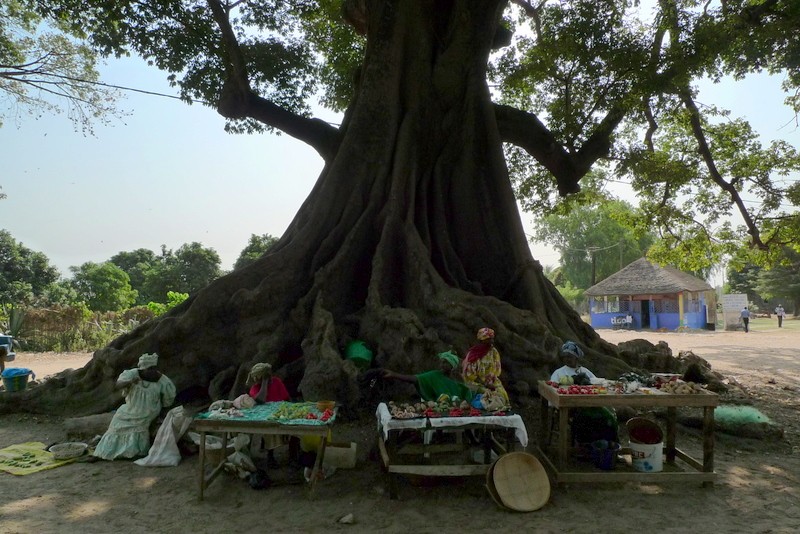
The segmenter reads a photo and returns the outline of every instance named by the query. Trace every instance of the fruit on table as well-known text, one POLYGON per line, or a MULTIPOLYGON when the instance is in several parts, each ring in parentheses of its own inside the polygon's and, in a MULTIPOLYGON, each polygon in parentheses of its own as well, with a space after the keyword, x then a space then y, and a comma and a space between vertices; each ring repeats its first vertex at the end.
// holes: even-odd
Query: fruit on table
POLYGON ((561 376, 559 380, 559 384, 562 385, 569 385, 574 383, 574 378, 571 376, 561 376))
POLYGON ((675 394, 698 394, 703 392, 703 388, 699 384, 692 382, 684 382, 679 380, 675 380, 663 384, 660 389, 661 392, 675 394))

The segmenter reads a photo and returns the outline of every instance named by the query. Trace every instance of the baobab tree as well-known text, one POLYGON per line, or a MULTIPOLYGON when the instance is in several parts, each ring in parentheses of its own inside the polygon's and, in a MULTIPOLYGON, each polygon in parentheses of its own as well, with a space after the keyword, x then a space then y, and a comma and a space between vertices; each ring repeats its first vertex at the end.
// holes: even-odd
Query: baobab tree
MULTIPOLYGON (((529 251, 508 170, 507 157, 519 148, 535 165, 533 190, 572 195, 594 164, 614 153, 617 132, 642 123, 643 148, 651 148, 660 112, 681 99, 691 104, 690 80, 723 63, 735 43, 755 33, 763 43, 772 38, 755 23, 736 26, 730 21, 748 9, 744 1, 727 1, 705 15, 686 2, 661 1, 651 29, 628 24, 631 2, 607 0, 512 2, 497 0, 192 1, 162 0, 149 2, 62 0, 39 3, 42 13, 85 29, 100 54, 135 52, 167 72, 185 100, 200 100, 217 109, 232 132, 280 131, 312 146, 326 163, 314 187, 280 240, 259 260, 212 283, 166 315, 143 325, 97 352, 85 368, 51 379, 43 386, 6 400, 2 406, 75 413, 94 413, 114 406, 113 378, 146 351, 158 351, 163 369, 183 392, 209 392, 211 399, 238 394, 247 370, 256 361, 271 361, 308 399, 333 398, 353 407, 360 397, 355 368, 340 355, 344 342, 359 337, 376 351, 376 364, 410 372, 429 368, 434 354, 448 346, 464 351, 480 326, 494 327, 504 363, 503 379, 514 400, 531 395, 534 383, 555 367, 557 347, 570 338, 586 348, 592 368, 609 376, 628 366, 562 299, 529 251), (341 125, 335 126, 310 116, 308 103, 317 94, 328 107, 344 111, 341 125), (727 47, 710 37, 713 24, 738 31, 727 47), (683 41, 702 30, 709 49, 684 50, 683 41)), ((755 22, 786 15, 787 3, 777 1, 752 15, 755 22)))

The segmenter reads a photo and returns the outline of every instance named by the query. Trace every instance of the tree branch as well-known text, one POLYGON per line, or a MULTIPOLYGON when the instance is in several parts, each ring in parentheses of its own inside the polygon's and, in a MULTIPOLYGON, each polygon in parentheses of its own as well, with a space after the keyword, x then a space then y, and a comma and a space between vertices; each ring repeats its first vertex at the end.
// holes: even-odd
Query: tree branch
POLYGON ((217 106, 218 111, 222 116, 232 119, 252 118, 272 127, 279 129, 287 134, 312 146, 324 160, 328 161, 336 154, 340 138, 338 129, 319 119, 307 118, 287 110, 256 94, 251 88, 245 59, 229 19, 229 8, 223 7, 219 0, 207 0, 215 21, 220 29, 222 41, 221 53, 226 67, 226 79, 217 106))
POLYGON ((712 153, 707 143, 700 118, 700 113, 694 101, 688 88, 682 88, 679 95, 685 107, 689 113, 691 129, 697 143, 699 152, 705 163, 712 181, 728 194, 740 213, 751 236, 753 246, 763 250, 767 249, 767 245, 762 242, 758 228, 746 207, 739 193, 733 184, 727 182, 718 170, 712 153))
POLYGON ((580 191, 578 182, 588 169, 579 170, 572 158, 536 115, 503 104, 494 104, 495 115, 500 133, 501 140, 518 146, 526 151, 548 170, 556 178, 559 194, 563 196, 580 191))
POLYGON ((574 155, 570 154, 556 139, 536 115, 505 105, 495 104, 495 114, 502 141, 514 144, 525 150, 549 171, 556 178, 559 194, 563 196, 580 191, 579 182, 597 160, 607 155, 611 145, 611 137, 616 127, 626 114, 621 105, 615 105, 574 155))

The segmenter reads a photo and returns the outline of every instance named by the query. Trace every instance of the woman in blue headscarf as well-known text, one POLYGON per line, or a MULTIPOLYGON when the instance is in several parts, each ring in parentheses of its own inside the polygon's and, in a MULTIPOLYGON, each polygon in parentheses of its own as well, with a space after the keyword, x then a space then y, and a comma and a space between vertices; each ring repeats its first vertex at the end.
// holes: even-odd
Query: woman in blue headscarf
POLYGON ((581 348, 574 341, 567 341, 562 346, 560 350, 560 355, 564 365, 552 373, 551 377, 551 381, 559 383, 563 377, 573 377, 580 373, 585 374, 590 379, 596 378, 594 374, 589 370, 579 365, 579 360, 583 358, 584 354, 581 348))
MULTIPOLYGON (((602 439, 610 441, 618 441, 618 424, 616 413, 611 409, 604 407, 594 407, 576 409, 572 411, 572 419, 571 424, 573 440, 576 444, 585 444, 602 439)), ((597 378, 592 372, 578 363, 585 356, 582 350, 574 341, 567 341, 561 346, 560 353, 564 365, 552 373, 551 381, 559 383, 562 377, 574 377, 579 374, 583 374, 589 379, 597 378)))

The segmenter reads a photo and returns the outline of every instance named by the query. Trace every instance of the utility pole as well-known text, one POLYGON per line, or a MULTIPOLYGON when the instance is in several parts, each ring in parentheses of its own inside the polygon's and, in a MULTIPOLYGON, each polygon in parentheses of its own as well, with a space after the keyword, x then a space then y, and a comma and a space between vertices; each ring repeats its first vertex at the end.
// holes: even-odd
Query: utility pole
POLYGON ((591 286, 594 286, 596 282, 596 262, 595 253, 600 247, 588 247, 587 249, 590 254, 591 260, 591 286))

